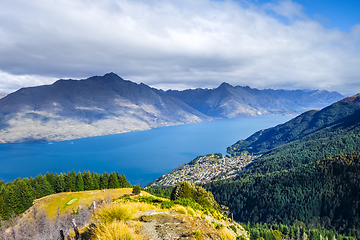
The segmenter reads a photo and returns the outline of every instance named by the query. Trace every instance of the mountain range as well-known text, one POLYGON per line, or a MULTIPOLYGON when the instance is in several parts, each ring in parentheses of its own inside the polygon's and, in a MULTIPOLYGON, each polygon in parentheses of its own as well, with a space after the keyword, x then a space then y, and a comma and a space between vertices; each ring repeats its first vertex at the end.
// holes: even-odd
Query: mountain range
POLYGON ((233 86, 224 82, 218 88, 210 89, 201 89, 178 91, 170 90, 166 91, 166 95, 176 97, 195 109, 209 116, 216 117, 230 118, 235 117, 254 116, 274 114, 288 114, 301 113, 310 109, 320 109, 343 98, 342 95, 336 92, 330 92, 322 90, 278 90, 266 89, 262 90, 239 86, 233 86))
POLYGON ((50 141, 55 141, 110 134, 149 129, 157 127, 188 123, 193 123, 212 119, 190 107, 176 98, 160 94, 155 90, 144 84, 138 84, 124 80, 115 74, 110 73, 100 77, 92 77, 85 80, 58 80, 54 84, 20 89, 0 100, 0 142, 50 141))
POLYGON ((109 73, 102 76, 96 76, 83 80, 59 80, 51 85, 23 88, 0 99, 0 142, 59 141, 94 136, 149 129, 158 127, 207 121, 219 118, 227 118, 245 116, 254 116, 272 114, 291 114, 298 113, 310 108, 321 108, 344 97, 337 92, 292 90, 261 90, 238 86, 234 87, 225 83, 214 89, 201 89, 178 91, 165 91, 152 88, 142 83, 138 84, 124 79, 113 73, 109 73))

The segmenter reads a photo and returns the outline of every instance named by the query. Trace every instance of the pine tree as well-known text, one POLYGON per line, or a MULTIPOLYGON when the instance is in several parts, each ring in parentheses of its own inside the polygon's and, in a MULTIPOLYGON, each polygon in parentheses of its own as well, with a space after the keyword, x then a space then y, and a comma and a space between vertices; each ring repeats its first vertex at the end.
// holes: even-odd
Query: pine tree
POLYGON ((14 214, 20 213, 19 212, 19 200, 16 193, 15 189, 15 185, 11 182, 10 182, 6 184, 6 190, 4 202, 5 202, 5 207, 3 211, 5 210, 4 214, 5 216, 5 218, 9 218, 14 214))
POLYGON ((127 188, 131 187, 131 185, 127 180, 124 174, 121 174, 119 177, 119 184, 120 188, 127 188))
POLYGON ((100 189, 108 189, 108 184, 109 176, 107 172, 104 172, 100 177, 100 189))
POLYGON ((33 190, 29 187, 25 180, 21 179, 17 179, 15 182, 16 189, 18 200, 19 198, 19 208, 18 206, 19 213, 25 212, 28 208, 32 206, 34 198, 33 190))
POLYGON ((119 184, 117 174, 115 173, 110 173, 109 182, 109 183, 108 187, 111 189, 119 188, 119 184))
POLYGON ((76 189, 76 174, 74 170, 73 169, 71 173, 68 172, 68 173, 65 179, 66 185, 66 191, 71 192, 71 191, 75 191, 76 189))
POLYGON ((88 172, 84 172, 83 175, 84 185, 84 189, 85 191, 89 190, 93 190, 93 182, 92 177, 90 173, 90 171, 86 171, 88 172))
POLYGON ((47 179, 40 174, 35 178, 35 180, 37 184, 35 184, 35 194, 36 198, 40 198, 54 193, 50 184, 47 180, 45 180, 47 179))
POLYGON ((55 189, 57 193, 64 192, 66 187, 65 181, 65 177, 63 173, 60 173, 60 175, 57 175, 57 173, 55 173, 55 189))
POLYGON ((97 190, 100 189, 100 174, 96 173, 92 173, 93 185, 93 190, 97 190))
POLYGON ((56 191, 55 189, 56 187, 55 186, 56 182, 55 184, 55 178, 53 173, 51 172, 49 175, 48 171, 45 176, 46 179, 50 184, 54 193, 56 191))
POLYGON ((83 174, 79 171, 76 178, 76 191, 84 191, 84 183, 82 175, 83 174))

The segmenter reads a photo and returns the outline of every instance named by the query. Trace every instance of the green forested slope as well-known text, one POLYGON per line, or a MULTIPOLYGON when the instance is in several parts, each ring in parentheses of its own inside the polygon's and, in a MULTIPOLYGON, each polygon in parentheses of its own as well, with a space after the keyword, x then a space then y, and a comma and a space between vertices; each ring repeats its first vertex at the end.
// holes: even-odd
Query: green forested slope
POLYGON ((319 111, 314 110, 306 112, 295 118, 283 124, 281 124, 275 127, 259 131, 255 133, 245 140, 241 140, 227 148, 228 153, 234 155, 238 155, 245 152, 256 154, 263 154, 274 148, 282 145, 302 138, 312 133, 314 133, 327 127, 337 126, 343 119, 356 113, 360 108, 358 105, 351 102, 346 102, 340 101, 329 106, 319 111))
POLYGON ((257 155, 262 154, 255 162, 248 166, 247 170, 244 175, 250 174, 255 172, 263 174, 297 167, 320 160, 342 154, 351 153, 360 151, 360 96, 356 95, 333 104, 319 111, 309 111, 285 123, 278 126, 257 132, 245 140, 241 140, 228 148, 228 152, 235 156, 245 152, 249 152, 257 155))
POLYGON ((265 173, 290 169, 330 157, 336 156, 341 154, 352 153, 360 151, 360 126, 359 122, 360 116, 360 111, 358 111, 353 114, 330 126, 317 131, 302 138, 280 146, 272 150, 265 154, 255 162, 249 166, 249 172, 265 173))
POLYGON ((270 223, 275 222, 287 224, 291 224, 296 220, 302 221, 306 224, 317 224, 327 228, 334 228, 341 232, 349 233, 360 237, 360 232, 355 229, 360 229, 360 153, 339 156, 303 166, 295 169, 276 172, 264 175, 251 175, 237 181, 227 182, 214 182, 204 186, 213 193, 216 200, 220 203, 229 207, 237 220, 244 222, 250 221, 254 223, 259 222, 266 222, 270 223))
POLYGON ((261 156, 248 166, 235 181, 220 181, 207 184, 206 188, 212 192, 219 203, 228 206, 238 220, 244 222, 250 221, 254 222, 291 224, 298 220, 306 224, 319 226, 335 230, 360 238, 360 211, 359 207, 360 193, 360 95, 356 95, 340 101, 320 111, 309 111, 281 125, 257 132, 245 140, 239 141, 228 148, 228 152, 235 156, 244 153, 252 153, 261 156))

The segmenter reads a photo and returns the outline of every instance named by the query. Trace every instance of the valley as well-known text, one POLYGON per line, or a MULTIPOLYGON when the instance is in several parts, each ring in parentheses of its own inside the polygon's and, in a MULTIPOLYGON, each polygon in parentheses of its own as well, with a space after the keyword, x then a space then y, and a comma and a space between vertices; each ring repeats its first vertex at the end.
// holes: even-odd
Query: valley
MULTIPOLYGON (((226 149, 229 156, 220 153, 199 155, 190 162, 182 165, 148 184, 146 188, 154 192, 162 188, 174 187, 170 197, 181 196, 176 189, 183 185, 184 194, 189 192, 185 189, 190 186, 200 192, 193 195, 194 199, 200 200, 199 196, 212 196, 210 202, 227 206, 224 211, 231 215, 235 220, 243 223, 250 222, 243 228, 251 234, 244 233, 244 239, 257 240, 257 230, 260 234, 287 239, 290 235, 297 238, 302 235, 315 240, 320 235, 350 239, 358 239, 360 232, 358 203, 360 188, 359 178, 360 144, 359 132, 360 96, 355 95, 336 102, 320 110, 310 110, 274 127, 259 130, 248 137, 237 141, 226 149), (295 229, 300 226, 298 232, 291 233, 289 229, 295 229), (204 194, 206 188, 212 195, 204 194), (205 190, 200 190, 199 184, 203 186, 205 190), (269 224, 265 226, 257 224, 269 224)), ((0 183, 1 207, 2 215, 9 220, 12 215, 24 212, 32 203, 31 199, 43 197, 55 192, 60 193, 75 190, 79 192, 86 190, 107 189, 111 187, 109 175, 86 172, 77 174, 73 171, 67 173, 40 175, 35 178, 16 179, 13 183, 0 183), (18 193, 18 202, 11 201, 18 193), (83 184, 80 179, 84 175, 83 184), (75 184, 73 189, 70 184, 75 184)), ((200 107, 196 109, 188 106, 193 115, 204 117, 204 123, 211 118, 217 118, 221 115, 210 114, 200 107)), ((110 173, 113 178, 123 182, 126 186, 130 186, 124 175, 110 173)), ((218 142, 217 134, 209 133, 208 137, 218 142)), ((71 205, 80 198, 73 197, 66 203, 71 205)), ((233 87, 222 84, 221 88, 231 89, 233 87)), ((112 185, 111 189, 122 187, 118 184, 112 185)), ((147 154, 140 156, 144 161, 155 158, 143 158, 147 154)), ((154 166, 153 162, 147 161, 148 166, 154 166)), ((161 101, 166 99, 174 96, 166 96, 161 101)), ((116 83, 118 77, 113 75, 116 83)), ((164 109, 168 108, 164 105, 160 104, 164 109)), ((35 97, 34 102, 40 102, 35 97)), ((224 130, 215 128, 218 132, 224 130)), ((224 138, 229 139, 229 133, 224 138)), ((179 101, 172 99, 172 103, 179 101)), ((3 109, 10 109, 9 105, 3 109)), ((144 141, 149 145, 148 139, 144 141)), ((173 221, 166 217, 167 221, 173 221)), ((111 151, 112 146, 108 146, 111 151)))
POLYGON ((0 0, 0 240, 360 240, 360 1, 258 0, 212 0, 190 1, 158 0, 78 0, 52 1, 0 0))

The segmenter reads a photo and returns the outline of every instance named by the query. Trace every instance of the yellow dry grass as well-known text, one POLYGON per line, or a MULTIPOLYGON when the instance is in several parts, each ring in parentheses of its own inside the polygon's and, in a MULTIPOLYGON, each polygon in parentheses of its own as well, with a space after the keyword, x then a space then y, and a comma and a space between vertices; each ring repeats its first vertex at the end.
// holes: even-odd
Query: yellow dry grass
POLYGON ((181 214, 185 214, 186 215, 188 214, 186 208, 180 205, 176 205, 171 209, 181 214))
POLYGON ((221 228, 219 231, 218 229, 218 233, 220 236, 221 240, 235 240, 236 237, 232 234, 232 231, 225 227, 221 228))
POLYGON ((94 231, 94 233, 92 237, 92 239, 101 240, 138 240, 142 239, 142 236, 136 233, 136 231, 133 227, 129 227, 125 222, 119 221, 116 220, 108 224, 99 224, 94 231))
POLYGON ((108 222, 108 223, 116 220, 119 221, 125 221, 133 219, 134 214, 140 211, 144 211, 157 208, 154 205, 146 203, 138 202, 128 202, 126 203, 113 203, 107 204, 103 206, 96 211, 95 219, 99 220, 103 222, 108 222))
MULTIPOLYGON (((119 189, 106 189, 105 191, 101 190, 97 190, 77 192, 70 192, 54 194, 35 200, 35 206, 39 209, 44 209, 47 213, 50 218, 56 215, 58 208, 60 212, 63 212, 76 210, 79 206, 84 205, 90 206, 93 201, 106 200, 108 197, 112 199, 122 196, 125 194, 132 194, 132 188, 121 188, 119 189), (67 203, 75 198, 79 199, 69 205, 67 203)), ((141 192, 145 195, 148 193, 141 192)))

